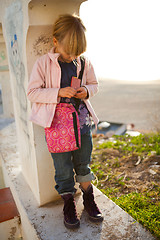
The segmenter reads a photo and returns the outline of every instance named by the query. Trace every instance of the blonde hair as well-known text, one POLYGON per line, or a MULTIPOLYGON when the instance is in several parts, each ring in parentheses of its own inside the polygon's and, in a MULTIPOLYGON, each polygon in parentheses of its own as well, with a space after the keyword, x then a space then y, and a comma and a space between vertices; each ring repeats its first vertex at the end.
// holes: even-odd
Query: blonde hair
POLYGON ((74 56, 78 56, 82 54, 82 53, 86 51, 86 38, 85 33, 86 29, 81 19, 78 16, 66 14, 59 16, 59 17, 54 24, 53 31, 53 35, 59 43, 63 43, 63 46, 66 53, 74 56))

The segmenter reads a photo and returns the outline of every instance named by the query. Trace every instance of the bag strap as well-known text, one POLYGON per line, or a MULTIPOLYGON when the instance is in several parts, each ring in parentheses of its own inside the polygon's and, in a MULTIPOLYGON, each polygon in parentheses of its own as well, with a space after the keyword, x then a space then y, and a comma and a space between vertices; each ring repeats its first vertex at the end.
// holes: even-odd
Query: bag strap
MULTIPOLYGON (((85 60, 84 56, 80 56, 81 64, 81 69, 79 73, 79 77, 78 77, 81 81, 82 84, 82 80, 85 64, 85 60)), ((79 106, 81 102, 81 99, 79 99, 75 98, 75 102, 76 104, 75 108, 79 115, 79 106)))
POLYGON ((79 73, 79 77, 78 77, 81 81, 82 83, 82 79, 85 65, 85 60, 84 56, 80 56, 81 66, 81 71, 79 73))

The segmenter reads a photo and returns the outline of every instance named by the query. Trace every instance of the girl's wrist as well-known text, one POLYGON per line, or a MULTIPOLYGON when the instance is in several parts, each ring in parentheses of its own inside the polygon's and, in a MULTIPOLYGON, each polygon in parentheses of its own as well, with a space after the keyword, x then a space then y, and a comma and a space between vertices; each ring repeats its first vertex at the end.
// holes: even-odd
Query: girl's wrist
POLYGON ((58 97, 60 97, 60 88, 58 92, 58 97))
POLYGON ((86 86, 81 86, 85 88, 87 94, 86 99, 90 98, 89 97, 89 93, 88 90, 86 86))

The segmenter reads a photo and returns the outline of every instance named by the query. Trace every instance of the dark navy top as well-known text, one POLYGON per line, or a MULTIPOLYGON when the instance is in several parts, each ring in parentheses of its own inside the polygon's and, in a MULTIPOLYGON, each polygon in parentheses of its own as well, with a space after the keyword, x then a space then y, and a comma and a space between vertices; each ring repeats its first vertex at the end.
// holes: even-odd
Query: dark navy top
MULTIPOLYGON (((81 132, 81 134, 84 134, 88 132, 91 128, 91 120, 89 112, 85 104, 82 100, 78 100, 75 98, 74 97, 70 98, 65 97, 61 97, 61 103, 72 103, 74 107, 78 106, 79 117, 80 126, 81 132), (77 104, 78 101, 78 105, 77 104)), ((71 86, 71 82, 72 76, 77 76, 77 68, 75 63, 73 62, 69 63, 58 61, 61 68, 61 88, 65 88, 66 87, 71 86)))

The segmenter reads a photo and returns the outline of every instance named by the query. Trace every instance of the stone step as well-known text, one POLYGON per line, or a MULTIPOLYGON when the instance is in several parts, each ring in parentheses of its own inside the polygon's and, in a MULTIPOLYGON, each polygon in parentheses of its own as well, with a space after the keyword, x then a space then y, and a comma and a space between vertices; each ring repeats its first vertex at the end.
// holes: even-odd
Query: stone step
POLYGON ((0 189, 0 223, 3 222, 7 221, 14 218, 15 217, 19 217, 19 213, 13 198, 12 194, 10 190, 10 188, 2 188, 4 189, 0 189))
POLYGON ((19 238, 21 234, 20 227, 20 216, 14 200, 11 192, 10 188, 2 188, 4 189, 0 189, 0 236, 1 240, 12 239, 17 239, 19 238))

